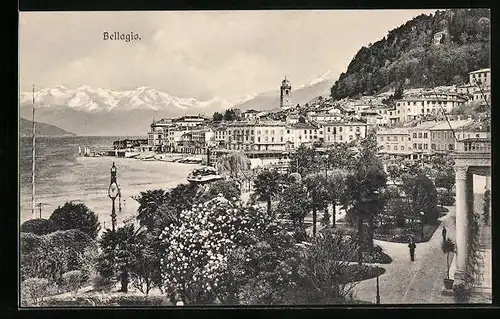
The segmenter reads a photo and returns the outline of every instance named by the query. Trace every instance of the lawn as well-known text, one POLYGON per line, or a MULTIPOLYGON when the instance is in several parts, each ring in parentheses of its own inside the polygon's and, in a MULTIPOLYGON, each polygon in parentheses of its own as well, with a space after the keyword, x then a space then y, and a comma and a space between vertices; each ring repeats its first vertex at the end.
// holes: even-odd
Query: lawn
POLYGON ((404 226, 406 227, 390 226, 382 226, 378 227, 375 231, 374 238, 378 240, 400 243, 408 243, 411 237, 415 243, 427 242, 431 238, 438 227, 440 226, 441 222, 437 221, 436 223, 424 225, 423 238, 421 232, 420 227, 404 226))
MULTIPOLYGON (((378 245, 374 245, 372 255, 368 252, 362 252, 363 256, 362 258, 364 263, 375 263, 388 264, 392 262, 392 258, 384 252, 382 248, 378 245)), ((337 233, 347 236, 351 236, 351 238, 356 238, 356 234, 357 232, 355 228, 349 226, 345 223, 337 223, 335 228, 330 227, 324 229, 333 229, 337 233)), ((353 258, 349 261, 353 262, 357 262, 357 256, 353 256, 353 258)))

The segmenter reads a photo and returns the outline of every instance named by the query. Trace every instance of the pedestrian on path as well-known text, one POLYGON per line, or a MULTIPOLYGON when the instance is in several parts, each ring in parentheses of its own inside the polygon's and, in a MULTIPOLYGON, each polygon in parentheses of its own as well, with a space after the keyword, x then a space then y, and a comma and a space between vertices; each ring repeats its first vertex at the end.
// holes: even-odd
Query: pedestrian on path
POLYGON ((415 253, 416 244, 412 241, 411 241, 409 245, 408 245, 410 253, 410 257, 411 261, 414 261, 415 253))
POLYGON ((443 224, 442 231, 443 242, 445 242, 447 237, 446 238, 447 231, 444 225, 443 224))

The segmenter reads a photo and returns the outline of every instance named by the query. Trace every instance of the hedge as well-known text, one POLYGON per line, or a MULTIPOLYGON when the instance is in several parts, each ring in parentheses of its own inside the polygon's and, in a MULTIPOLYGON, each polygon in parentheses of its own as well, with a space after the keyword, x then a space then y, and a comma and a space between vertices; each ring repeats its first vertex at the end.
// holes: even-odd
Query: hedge
POLYGON ((173 306, 171 302, 166 297, 160 296, 127 295, 113 295, 109 296, 101 295, 96 295, 92 296, 76 296, 63 298, 59 297, 46 298, 42 303, 42 307, 125 307, 129 306, 132 307, 150 307, 173 306))

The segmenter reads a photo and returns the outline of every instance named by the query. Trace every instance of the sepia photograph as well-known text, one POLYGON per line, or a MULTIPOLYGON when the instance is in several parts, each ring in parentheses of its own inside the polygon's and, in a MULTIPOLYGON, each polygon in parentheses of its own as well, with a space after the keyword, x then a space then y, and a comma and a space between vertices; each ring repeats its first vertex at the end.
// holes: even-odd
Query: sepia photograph
POLYGON ((483 8, 426 9, 198 11, 19 11, 19 137, 18 190, 19 308, 89 307, 160 308, 273 306, 278 307, 492 304, 491 179, 491 11, 483 8))

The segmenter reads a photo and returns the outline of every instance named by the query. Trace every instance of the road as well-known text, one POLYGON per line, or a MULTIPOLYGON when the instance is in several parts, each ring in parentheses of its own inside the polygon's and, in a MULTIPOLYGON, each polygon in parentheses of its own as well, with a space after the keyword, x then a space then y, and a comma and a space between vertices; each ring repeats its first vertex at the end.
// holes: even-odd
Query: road
MULTIPOLYGON (((381 246, 387 254, 391 256, 394 261, 390 264, 380 266, 386 269, 385 273, 379 277, 379 283, 381 300, 381 304, 406 304, 439 303, 454 303, 453 297, 441 295, 441 289, 443 285, 443 279, 446 275, 446 256, 442 253, 441 246, 442 239, 441 228, 438 228, 432 237, 427 243, 418 243, 415 252, 415 262, 410 261, 408 244, 392 243, 375 240, 375 243, 381 246)), ((359 283, 354 289, 354 295, 356 299, 373 302, 375 301, 376 293, 376 279, 371 279, 359 283)), ((449 207, 450 210, 448 214, 440 219, 447 229, 447 236, 451 238, 455 238, 455 211, 454 207, 449 207)))

